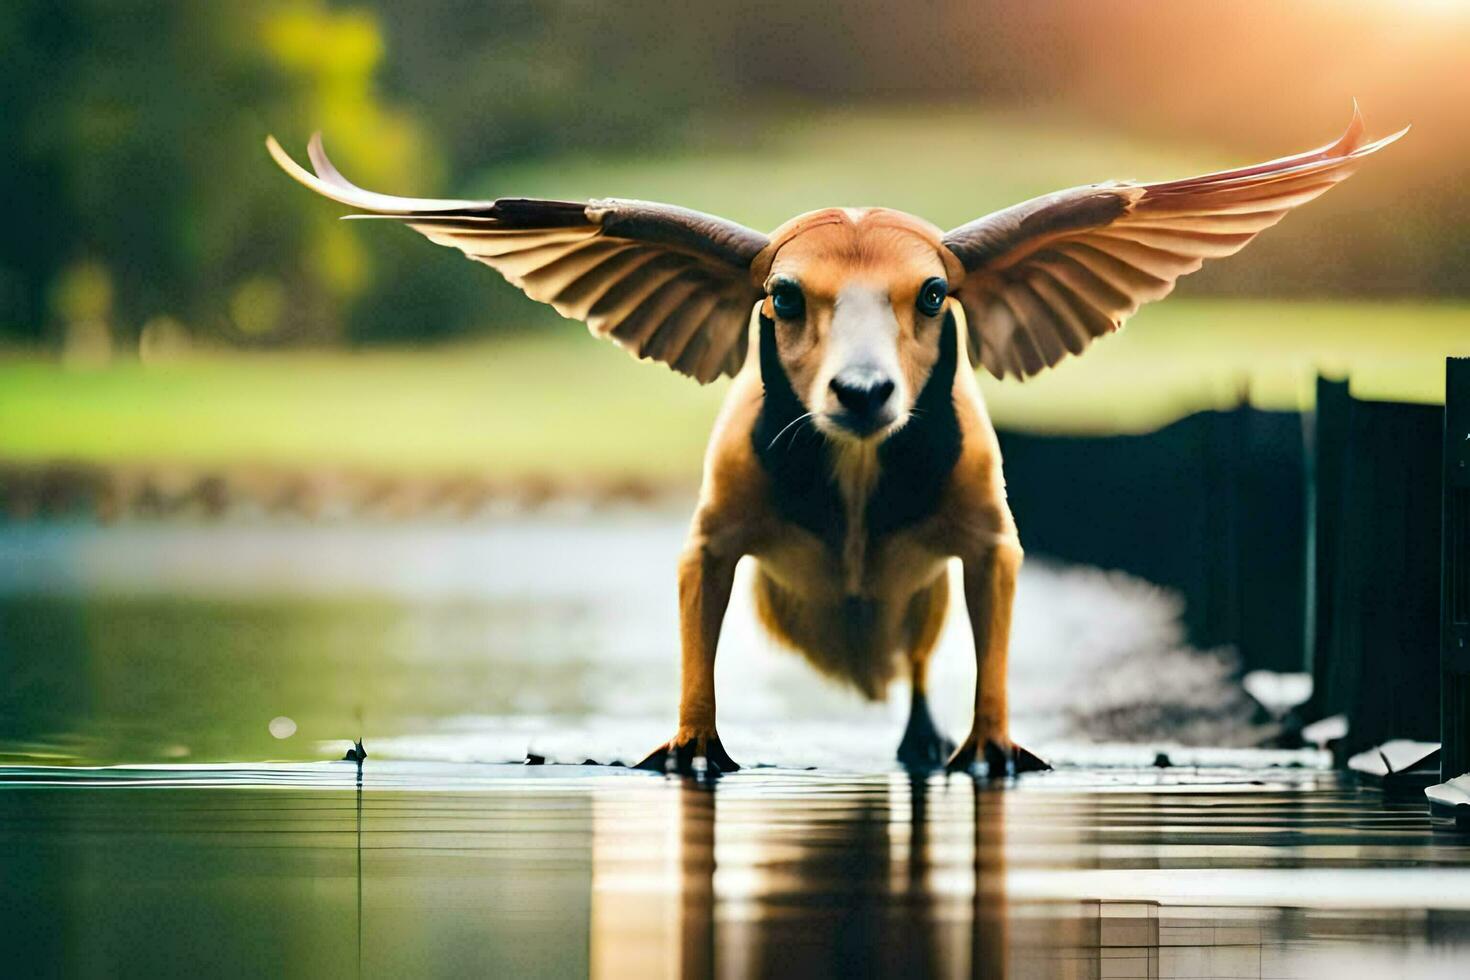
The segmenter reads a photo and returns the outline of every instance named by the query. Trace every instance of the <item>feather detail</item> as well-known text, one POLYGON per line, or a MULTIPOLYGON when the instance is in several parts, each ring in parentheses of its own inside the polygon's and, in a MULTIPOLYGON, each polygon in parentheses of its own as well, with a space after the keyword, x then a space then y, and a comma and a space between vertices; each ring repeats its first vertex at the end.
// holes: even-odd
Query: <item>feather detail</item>
POLYGON ((348 218, 400 221, 429 239, 494 268, 533 299, 546 303, 568 318, 585 321, 594 334, 608 337, 638 357, 657 359, 703 383, 738 371, 745 358, 747 315, 762 293, 751 280, 750 263, 769 243, 767 237, 737 224, 686 209, 646 202, 605 199, 588 203, 511 197, 488 201, 399 197, 365 190, 345 178, 328 157, 319 133, 307 145, 314 173, 297 164, 272 137, 266 140, 269 153, 290 176, 323 196, 360 210, 348 218))
POLYGON ((971 361, 998 377, 1027 378, 1085 349, 1092 339, 1118 329, 1141 305, 1167 296, 1181 277, 1199 269, 1205 260, 1233 254, 1293 209, 1313 200, 1353 173, 1363 158, 1402 137, 1407 128, 1373 142, 1363 143, 1364 124, 1355 102, 1352 120, 1341 138, 1316 149, 1255 165, 1155 184, 1118 183, 1090 185, 1046 195, 948 231, 943 241, 966 271, 953 291, 968 316, 971 361))

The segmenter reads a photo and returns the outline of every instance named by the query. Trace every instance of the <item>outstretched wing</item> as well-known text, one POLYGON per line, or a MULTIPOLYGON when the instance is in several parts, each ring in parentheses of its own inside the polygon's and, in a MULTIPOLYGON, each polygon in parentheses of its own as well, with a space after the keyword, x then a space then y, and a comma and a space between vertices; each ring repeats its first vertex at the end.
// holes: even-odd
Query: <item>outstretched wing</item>
POLYGON ((605 199, 585 203, 528 199, 484 201, 404 198, 366 191, 345 179, 327 158, 318 133, 311 141, 308 152, 316 174, 303 169, 270 137, 266 143, 273 157, 289 175, 322 195, 365 212, 348 217, 401 220, 435 242, 455 248, 492 267, 534 299, 550 304, 565 317, 584 321, 595 334, 609 338, 638 357, 658 360, 703 383, 738 371, 745 358, 749 314, 762 292, 749 278, 750 261, 769 243, 766 236, 734 223, 686 209, 640 201, 605 199))
POLYGON ((1363 121, 1355 106, 1352 122, 1340 140, 1318 149, 1244 168, 1155 184, 1115 183, 1084 186, 1040 197, 951 230, 942 239, 967 271, 955 293, 967 312, 971 360, 997 377, 1029 378, 1071 354, 1079 354, 1097 337, 1117 330, 1142 304, 1168 295, 1180 277, 1199 269, 1205 259, 1231 255, 1289 211, 1313 199, 1352 173, 1362 158, 1401 137, 1408 128, 1375 142, 1362 144, 1363 121))

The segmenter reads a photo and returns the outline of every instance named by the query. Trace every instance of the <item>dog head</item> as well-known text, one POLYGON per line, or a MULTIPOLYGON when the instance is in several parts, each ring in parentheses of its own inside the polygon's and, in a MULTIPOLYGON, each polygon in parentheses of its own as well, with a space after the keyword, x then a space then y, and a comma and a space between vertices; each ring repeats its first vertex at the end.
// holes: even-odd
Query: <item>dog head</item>
POLYGON ((904 425, 939 356, 941 331, 950 305, 950 284, 963 274, 955 257, 941 243, 941 231, 924 221, 900 212, 877 209, 825 209, 798 217, 773 233, 771 244, 752 266, 765 290, 759 313, 772 322, 776 353, 793 390, 818 429, 831 438, 850 441, 880 440, 904 425))

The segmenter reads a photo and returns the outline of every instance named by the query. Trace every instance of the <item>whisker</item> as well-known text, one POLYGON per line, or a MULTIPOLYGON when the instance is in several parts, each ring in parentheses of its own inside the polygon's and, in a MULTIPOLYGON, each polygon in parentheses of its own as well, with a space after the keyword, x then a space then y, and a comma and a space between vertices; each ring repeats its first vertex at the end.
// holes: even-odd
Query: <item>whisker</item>
MULTIPOLYGON (((811 412, 807 412, 788 423, 772 440, 768 446, 767 451, 771 450, 785 433, 794 426, 810 418, 815 413, 811 412)), ((794 441, 795 435, 792 436, 794 441)))
POLYGON ((820 437, 820 432, 817 428, 813 419, 814 413, 808 413, 808 417, 802 420, 800 426, 793 434, 788 443, 788 452, 793 448, 796 441, 803 431, 811 431, 820 437))

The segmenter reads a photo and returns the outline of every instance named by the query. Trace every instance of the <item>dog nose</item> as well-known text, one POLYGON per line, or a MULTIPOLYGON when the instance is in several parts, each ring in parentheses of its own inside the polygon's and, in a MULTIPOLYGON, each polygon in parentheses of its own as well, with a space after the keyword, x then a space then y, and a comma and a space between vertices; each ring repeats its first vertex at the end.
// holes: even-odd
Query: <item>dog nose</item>
POLYGON ((837 374, 830 383, 830 388, 843 408, 860 419, 869 419, 878 413, 887 402, 894 390, 894 382, 879 372, 869 369, 850 369, 837 374))

